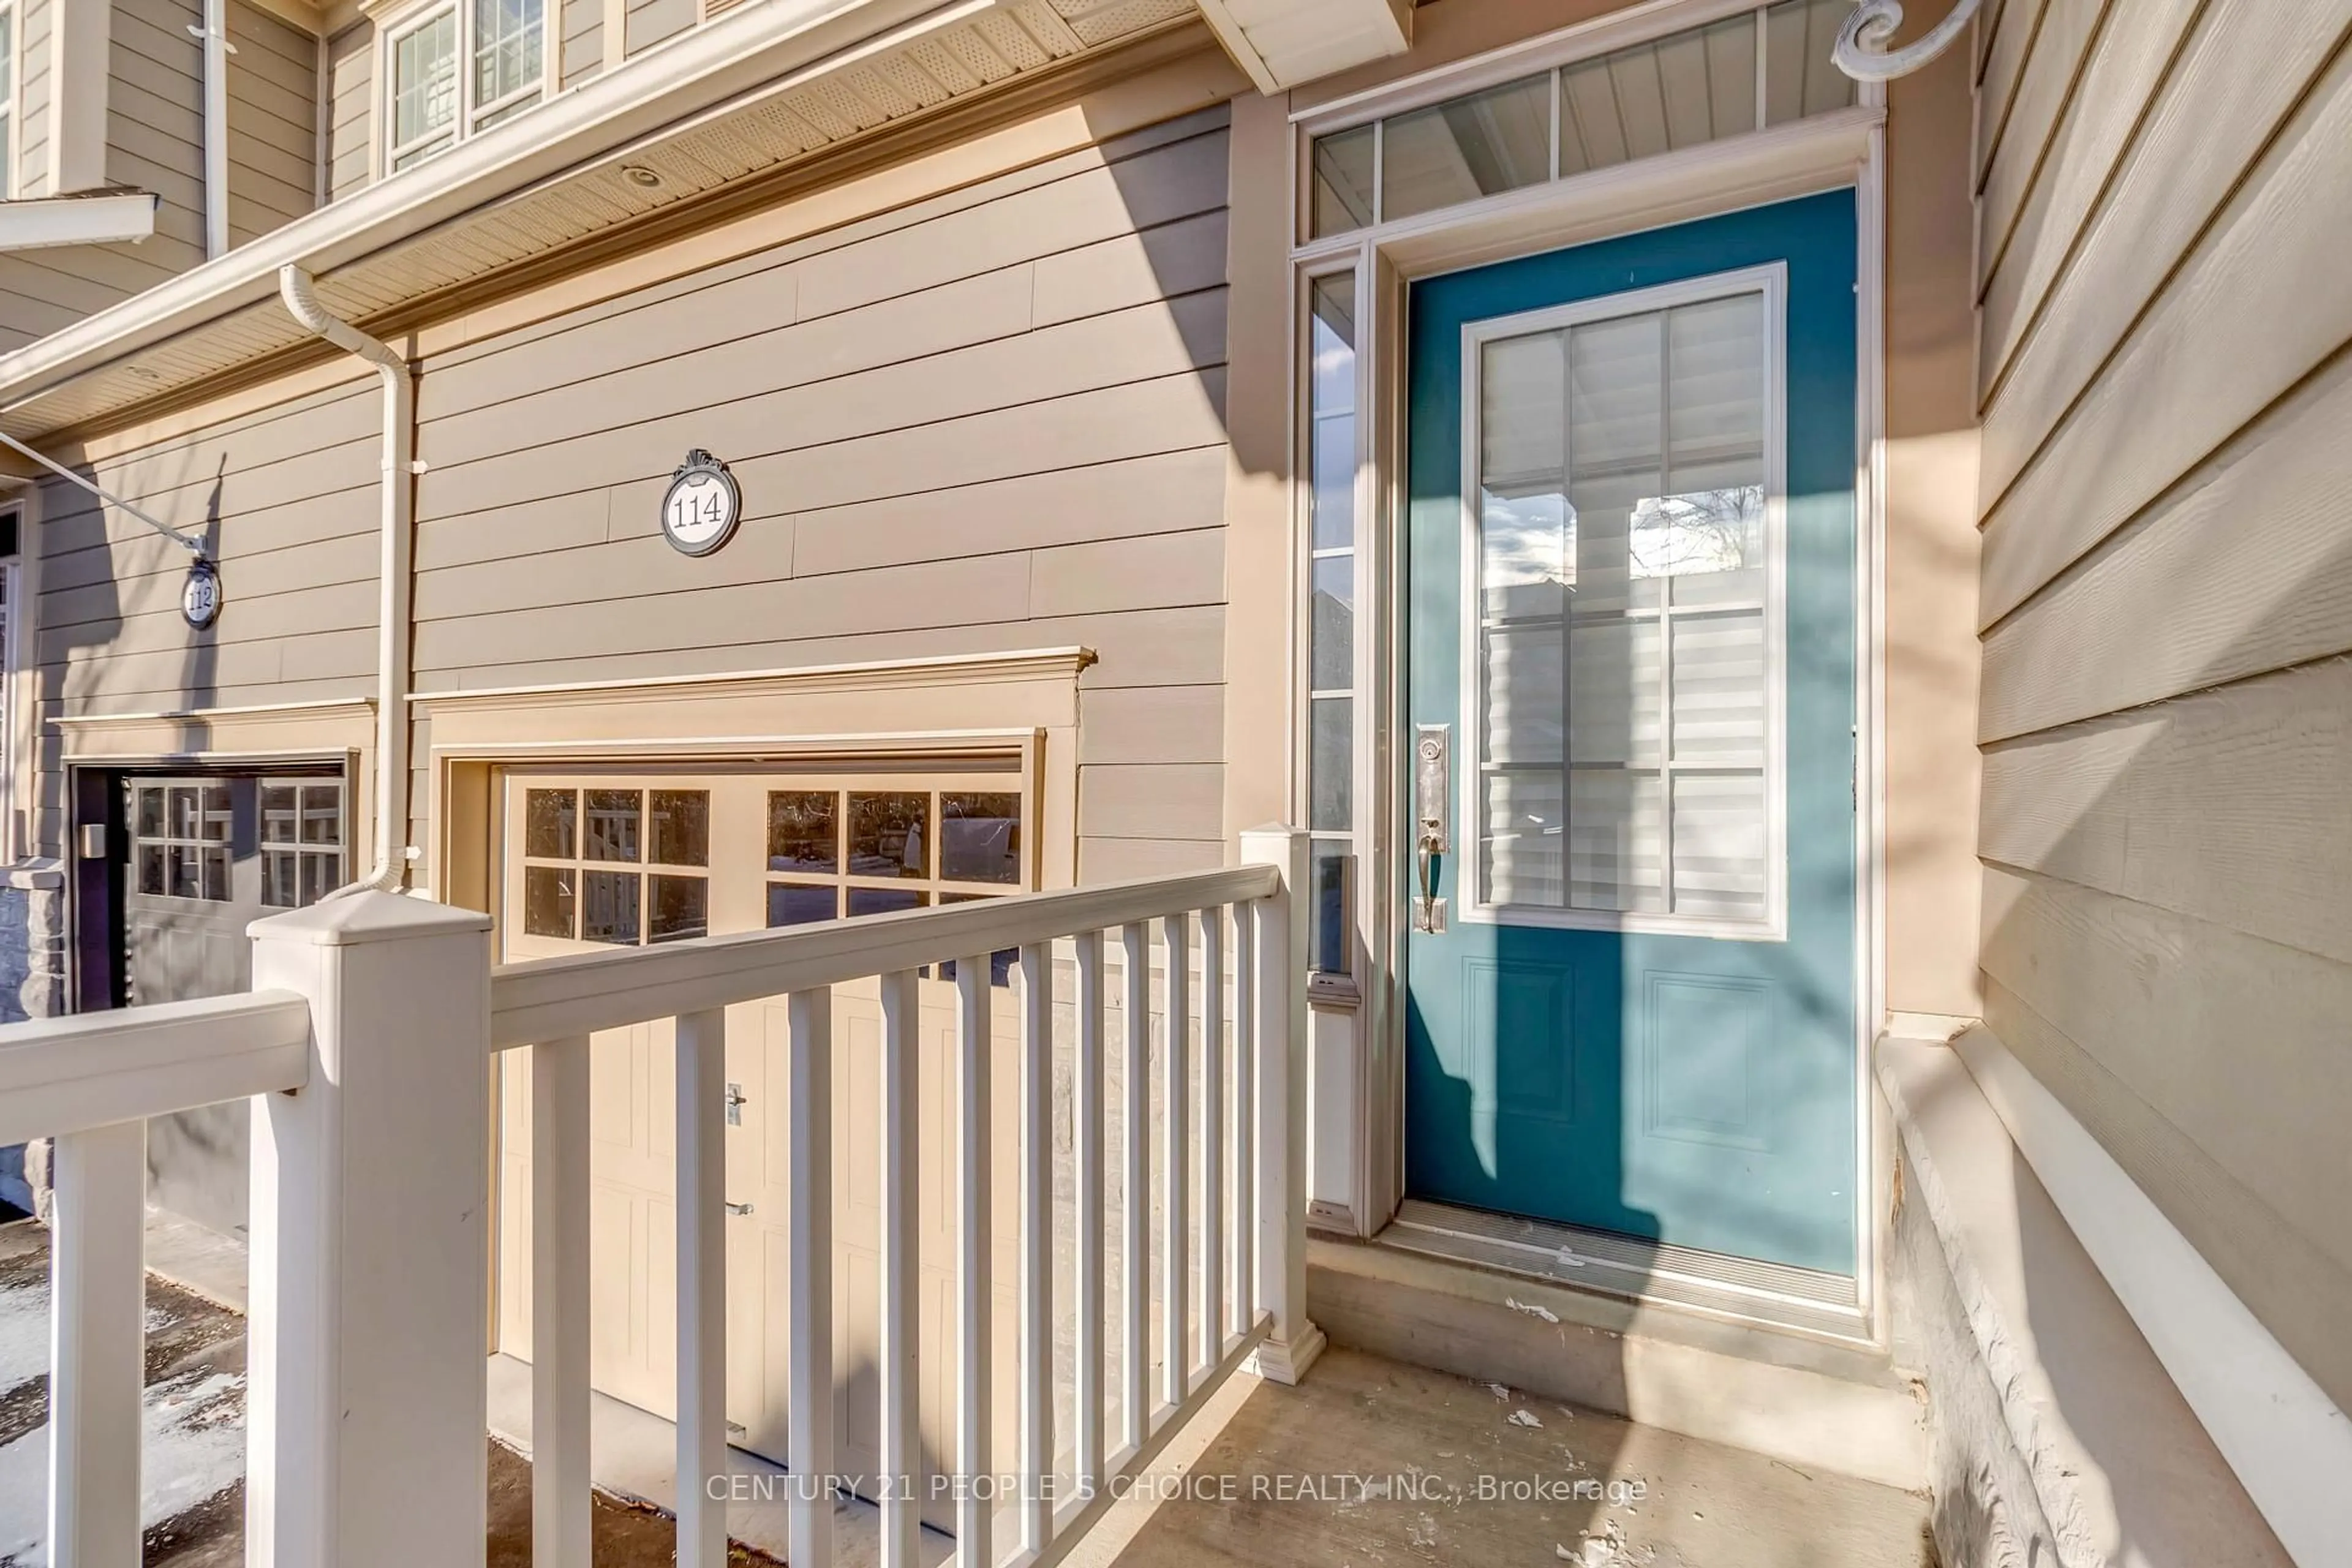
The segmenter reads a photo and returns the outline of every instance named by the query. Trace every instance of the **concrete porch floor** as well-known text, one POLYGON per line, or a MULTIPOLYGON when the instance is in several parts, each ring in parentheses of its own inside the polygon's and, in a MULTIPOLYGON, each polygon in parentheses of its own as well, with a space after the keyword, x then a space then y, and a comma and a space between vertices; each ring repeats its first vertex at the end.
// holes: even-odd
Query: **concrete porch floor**
POLYGON ((1296 1389, 1237 1376, 1160 1459, 1153 1485, 1121 1501, 1074 1561, 1096 1568, 1375 1568, 1388 1564, 1581 1564, 1585 1568, 1934 1568, 1926 1497, 1790 1464, 1357 1352, 1332 1348, 1296 1389))

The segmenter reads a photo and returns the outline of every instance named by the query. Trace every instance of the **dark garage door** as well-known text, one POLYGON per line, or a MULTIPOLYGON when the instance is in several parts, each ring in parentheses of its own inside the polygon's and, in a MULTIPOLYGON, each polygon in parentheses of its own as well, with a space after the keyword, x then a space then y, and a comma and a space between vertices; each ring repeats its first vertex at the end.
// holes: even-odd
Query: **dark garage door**
MULTIPOLYGON (((216 773, 123 778, 126 843, 121 957, 124 998, 133 1005, 192 999, 245 991, 252 980, 248 926, 257 918, 310 903, 344 880, 345 792, 338 776, 216 773)), ((157 1206, 225 1232, 242 1232, 247 1221, 249 1108, 240 1101, 152 1121, 149 1137, 150 1201, 157 1206)))

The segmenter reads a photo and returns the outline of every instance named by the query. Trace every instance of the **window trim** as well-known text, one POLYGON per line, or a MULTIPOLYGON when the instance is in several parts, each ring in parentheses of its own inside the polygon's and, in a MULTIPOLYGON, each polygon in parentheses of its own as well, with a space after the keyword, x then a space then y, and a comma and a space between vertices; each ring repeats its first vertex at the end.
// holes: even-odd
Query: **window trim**
POLYGON ((23 14, 18 0, 0 0, 0 13, 8 19, 8 45, 5 61, 0 61, 0 71, 4 71, 8 95, 5 111, 7 154, 0 163, 0 200, 15 200, 19 195, 21 183, 19 166, 23 154, 24 133, 23 114, 23 14))
MULTIPOLYGON (((1788 936, 1786 509, 1786 265, 1778 261, 1464 324, 1461 334, 1461 550, 1458 601, 1460 684, 1455 728, 1452 833, 1461 920, 1482 924, 1780 942, 1788 936), (1766 885, 1764 914, 1753 920, 1656 911, 1593 910, 1487 902, 1476 859, 1486 770, 1475 736, 1483 713, 1478 647, 1479 521, 1477 501, 1483 387, 1478 358, 1487 342, 1749 294, 1761 294, 1764 305, 1765 704, 1766 885)), ((1662 733, 1657 773, 1665 784, 1662 823, 1671 836, 1671 735, 1662 733)), ((1661 660, 1671 658, 1670 645, 1661 643, 1661 660)))
POLYGON ((377 20, 373 47, 374 90, 373 158, 376 179, 387 179, 418 166, 471 139, 499 128, 483 121, 536 98, 533 108, 551 102, 558 88, 558 52, 551 26, 560 25, 561 0, 541 0, 539 25, 541 68, 536 81, 488 102, 476 102, 474 38, 480 0, 415 0, 415 4, 386 8, 377 20), (395 140, 397 86, 394 71, 398 44, 445 14, 453 16, 457 104, 455 116, 447 125, 402 144, 395 140))
POLYGON ((1296 111, 1288 117, 1294 132, 1290 239, 1293 262, 1318 265, 1381 247, 1397 235, 1472 229, 1492 216, 1544 203, 1552 194, 1631 168, 1655 175, 1664 159, 1719 159, 1726 150, 1781 138, 1800 126, 1814 126, 1838 116, 1881 119, 1885 100, 1884 83, 1857 82, 1850 107, 1772 124, 1765 92, 1769 54, 1765 14, 1781 0, 1647 0, 1619 11, 1296 111), (1371 216, 1360 226, 1319 237, 1312 234, 1316 144, 1323 138, 1360 129, 1538 75, 1549 76, 1550 178, 1394 218, 1382 211, 1386 132, 1374 128, 1370 182, 1371 216), (1748 131, 1570 174, 1559 170, 1560 78, 1563 72, 1605 57, 1697 31, 1746 13, 1757 17, 1757 125, 1748 131))

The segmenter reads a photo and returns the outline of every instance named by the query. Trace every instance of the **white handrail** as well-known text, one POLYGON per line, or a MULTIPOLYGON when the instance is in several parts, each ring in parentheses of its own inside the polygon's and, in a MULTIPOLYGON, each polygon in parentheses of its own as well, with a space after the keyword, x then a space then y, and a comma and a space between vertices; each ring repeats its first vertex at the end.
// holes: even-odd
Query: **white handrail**
POLYGON ((1160 917, 1169 912, 1265 899, 1279 889, 1280 872, 1269 865, 1246 865, 1212 872, 997 899, 659 946, 550 959, 500 967, 493 973, 491 1049, 501 1050, 778 995, 798 993, 1160 917))
POLYGON ((0 1026, 0 1147, 304 1086, 309 1069, 310 1011, 304 998, 289 991, 268 991, 0 1026))

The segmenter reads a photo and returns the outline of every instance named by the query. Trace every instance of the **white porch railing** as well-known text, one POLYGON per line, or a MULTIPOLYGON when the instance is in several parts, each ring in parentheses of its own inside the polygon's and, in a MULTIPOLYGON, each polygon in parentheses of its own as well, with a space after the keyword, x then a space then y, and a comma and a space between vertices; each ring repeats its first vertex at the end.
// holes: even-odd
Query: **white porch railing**
POLYGON ((1058 1561, 1221 1380, 1251 1356, 1267 1376, 1293 1382, 1320 1344, 1304 1307, 1304 836, 1275 828, 1244 835, 1244 865, 1225 870, 490 969, 484 917, 368 893, 257 923, 254 994, 0 1029, 0 1142, 58 1135, 51 1561, 97 1568, 138 1562, 143 1117, 249 1095, 255 1098, 247 1559, 249 1568, 482 1562, 489 1178, 487 1052, 531 1051, 533 1562, 543 1568, 589 1563, 589 1035, 663 1018, 676 1019, 677 1562, 719 1568, 725 1553, 725 1008, 788 998, 791 1562, 816 1568, 834 1561, 832 987, 876 980, 882 998, 880 1429, 882 1563, 913 1568, 919 1538, 916 974, 956 963, 954 1447, 961 1458, 989 1452, 997 1344, 992 1331, 991 952, 1020 952, 1016 1181, 1019 1245, 1014 1506, 971 1484, 955 1492, 956 1562, 971 1568, 1058 1561), (1076 1373, 1070 1432, 1055 1430, 1055 945, 1072 952, 1076 1373), (1109 1127, 1105 1071, 1114 1049, 1121 1077, 1118 1313, 1108 1314, 1109 1127), (1160 1115, 1152 1115, 1152 950, 1160 950, 1160 1115), (1110 946, 1124 986, 1120 1040, 1105 1039, 1110 946))

